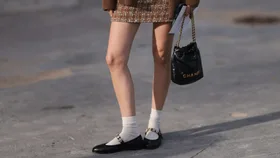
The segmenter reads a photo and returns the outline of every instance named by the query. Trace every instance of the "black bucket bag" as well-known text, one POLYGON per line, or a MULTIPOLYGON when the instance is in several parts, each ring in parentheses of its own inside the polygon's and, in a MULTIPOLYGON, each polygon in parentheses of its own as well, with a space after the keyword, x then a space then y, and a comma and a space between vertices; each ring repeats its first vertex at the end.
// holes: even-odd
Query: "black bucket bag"
MULTIPOLYGON (((179 47, 182 35, 185 18, 183 18, 182 24, 181 26, 178 40, 174 48, 171 58, 171 79, 173 83, 180 85, 185 85, 193 83, 203 78, 204 77, 203 70, 202 62, 199 48, 198 48, 196 40, 196 34, 194 16, 193 11, 189 16, 191 20, 192 30, 192 42, 187 45, 188 46, 179 47)), ((187 16, 185 13, 185 17, 187 16)))

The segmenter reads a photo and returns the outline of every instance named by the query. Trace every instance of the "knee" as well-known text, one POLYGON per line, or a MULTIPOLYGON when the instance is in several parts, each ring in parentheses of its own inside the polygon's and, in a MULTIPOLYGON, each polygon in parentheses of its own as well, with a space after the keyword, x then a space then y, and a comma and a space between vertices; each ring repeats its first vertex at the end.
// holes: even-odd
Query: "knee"
POLYGON ((127 66, 127 58, 121 55, 113 55, 117 53, 112 53, 108 52, 106 56, 106 62, 108 66, 110 69, 115 68, 121 68, 127 66))
POLYGON ((170 52, 165 49, 157 49, 153 51, 154 53, 154 62, 156 65, 160 65, 164 66, 169 64, 170 62, 170 52))

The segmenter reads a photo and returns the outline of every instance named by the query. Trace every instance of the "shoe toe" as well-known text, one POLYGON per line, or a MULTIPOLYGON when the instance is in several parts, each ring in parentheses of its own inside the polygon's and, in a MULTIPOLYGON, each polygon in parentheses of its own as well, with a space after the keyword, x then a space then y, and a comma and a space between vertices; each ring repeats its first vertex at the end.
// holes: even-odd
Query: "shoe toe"
POLYGON ((117 152, 125 150, 138 150, 143 149, 143 140, 141 136, 141 135, 136 138, 130 141, 121 143, 122 144, 114 145, 106 145, 106 143, 104 144, 98 145, 94 147, 93 146, 92 152, 100 154, 108 154, 117 152))
POLYGON ((102 145, 98 145, 94 147, 93 146, 92 152, 97 152, 101 151, 104 147, 102 147, 106 144, 100 144, 102 145))
POLYGON ((95 146, 92 150, 92 152, 97 153, 102 153, 100 154, 105 153, 110 153, 115 152, 118 148, 118 146, 107 146, 106 144, 103 144, 95 146))
POLYGON ((155 140, 150 140, 145 138, 144 140, 146 149, 154 149, 158 148, 161 144, 161 139, 159 138, 155 140))

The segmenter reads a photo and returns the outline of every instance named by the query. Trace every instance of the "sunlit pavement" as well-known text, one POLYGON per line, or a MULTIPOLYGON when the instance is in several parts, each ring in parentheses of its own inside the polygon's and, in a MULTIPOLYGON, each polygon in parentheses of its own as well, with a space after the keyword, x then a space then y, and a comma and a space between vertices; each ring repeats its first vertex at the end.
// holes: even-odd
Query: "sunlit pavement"
MULTIPOLYGON (((112 155, 96 155, 91 153, 91 149, 94 145, 108 141, 116 135, 121 129, 121 121, 117 103, 114 95, 108 70, 105 61, 109 24, 109 18, 107 13, 101 10, 101 2, 93 2, 69 9, 59 9, 40 12, 5 15, 0 15, 0 148, 1 158, 36 158, 89 158, 93 157, 116 158, 130 157, 189 158, 279 158, 280 134, 280 103, 280 36, 279 25, 238 25, 233 22, 233 18, 254 14, 279 15, 279 1, 273 0, 269 3, 259 0, 249 0, 245 2, 238 0, 230 2, 219 0, 202 2, 196 17, 197 37, 203 60, 205 76, 200 82, 187 86, 171 85, 162 120, 162 130, 164 134, 164 144, 160 149, 151 151, 123 152, 112 155)), ((137 117, 140 128, 144 133, 149 117, 151 97, 151 83, 153 71, 153 61, 151 51, 151 24, 143 24, 136 36, 129 64, 134 80, 136 92, 137 117)), ((181 44, 187 44, 190 40, 190 33, 186 33, 181 44)))

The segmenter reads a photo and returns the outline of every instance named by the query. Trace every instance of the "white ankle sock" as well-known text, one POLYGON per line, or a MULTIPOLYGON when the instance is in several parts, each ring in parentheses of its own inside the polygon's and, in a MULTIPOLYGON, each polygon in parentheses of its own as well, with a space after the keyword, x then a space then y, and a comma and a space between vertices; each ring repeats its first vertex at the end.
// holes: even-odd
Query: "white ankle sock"
MULTIPOLYGON (((132 140, 140 135, 140 133, 138 129, 138 126, 136 120, 136 116, 133 116, 129 117, 122 117, 122 127, 123 125, 121 133, 119 135, 122 139, 124 142, 128 142, 128 141, 132 140)), ((116 145, 120 144, 120 143, 117 138, 114 138, 114 139, 107 143, 106 145, 116 145)))
MULTIPOLYGON (((151 112, 149 121, 148 128, 152 128, 156 130, 158 133, 160 129, 160 122, 161 110, 159 110, 151 109, 151 112)), ((145 138, 152 140, 154 140, 158 139, 158 134, 154 132, 150 131, 145 135, 145 138)))

